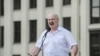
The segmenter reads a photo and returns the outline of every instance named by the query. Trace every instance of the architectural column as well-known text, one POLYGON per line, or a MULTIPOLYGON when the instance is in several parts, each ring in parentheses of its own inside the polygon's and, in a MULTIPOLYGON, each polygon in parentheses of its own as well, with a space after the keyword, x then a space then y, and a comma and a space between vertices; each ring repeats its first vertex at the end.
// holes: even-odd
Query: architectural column
POLYGON ((28 49, 29 35, 29 23, 28 14, 29 4, 29 0, 21 0, 21 14, 22 12, 21 16, 22 14, 21 21, 21 56, 28 56, 28 49))
POLYGON ((80 19, 81 23, 80 22, 81 26, 80 24, 81 29, 80 36, 81 34, 80 38, 81 36, 81 42, 80 43, 81 47, 80 48, 81 52, 81 56, 89 56, 89 38, 88 34, 89 36, 88 29, 88 23, 87 23, 89 19, 89 10, 90 12, 89 7, 90 9, 89 4, 89 0, 81 0, 81 7, 80 5, 81 11, 81 15, 80 13, 81 17, 81 21, 80 19))
POLYGON ((62 0, 52 0, 54 1, 53 5, 54 9, 54 12, 58 14, 59 18, 59 24, 62 25, 63 25, 62 22, 63 21, 62 16, 62 0))
POLYGON ((4 9, 5 7, 4 12, 5 10, 4 15, 4 35, 5 33, 4 38, 4 56, 12 56, 12 51, 13 37, 14 33, 13 32, 13 18, 12 20, 13 16, 12 18, 13 14, 12 16, 13 8, 13 0, 4 0, 4 9))
MULTIPOLYGON (((37 0, 37 38, 39 38, 39 37, 45 28, 45 18, 46 20, 45 13, 45 0, 37 0)), ((40 52, 39 56, 43 55, 41 54, 40 52)))
POLYGON ((46 20, 45 13, 45 0, 37 0, 37 20, 38 18, 37 23, 37 34, 38 32, 37 37, 39 37, 41 33, 42 33, 45 28, 45 18, 46 20))
POLYGON ((80 5, 79 0, 72 0, 71 3, 71 10, 72 8, 71 13, 71 31, 73 34, 75 38, 75 40, 77 40, 78 45, 80 48, 80 5))

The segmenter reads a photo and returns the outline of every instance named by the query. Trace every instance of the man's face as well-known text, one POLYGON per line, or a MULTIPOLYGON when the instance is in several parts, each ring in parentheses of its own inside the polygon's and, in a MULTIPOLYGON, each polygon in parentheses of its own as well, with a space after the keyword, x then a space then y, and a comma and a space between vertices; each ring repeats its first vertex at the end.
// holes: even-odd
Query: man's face
POLYGON ((50 16, 48 19, 48 23, 49 27, 53 29, 57 28, 58 24, 58 19, 54 16, 50 16))

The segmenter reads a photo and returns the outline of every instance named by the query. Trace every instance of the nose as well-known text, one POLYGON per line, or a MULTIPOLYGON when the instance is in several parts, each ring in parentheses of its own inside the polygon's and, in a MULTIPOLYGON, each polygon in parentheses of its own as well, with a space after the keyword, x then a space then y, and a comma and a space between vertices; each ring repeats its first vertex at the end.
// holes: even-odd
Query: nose
POLYGON ((52 20, 49 21, 52 22, 52 20))
POLYGON ((53 20, 54 19, 49 19, 49 22, 52 22, 53 20))

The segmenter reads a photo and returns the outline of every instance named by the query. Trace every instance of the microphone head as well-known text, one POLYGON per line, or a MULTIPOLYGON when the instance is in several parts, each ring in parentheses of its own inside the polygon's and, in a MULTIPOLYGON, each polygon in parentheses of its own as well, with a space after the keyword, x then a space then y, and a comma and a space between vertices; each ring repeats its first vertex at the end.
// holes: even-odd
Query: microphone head
POLYGON ((47 31, 50 31, 52 29, 49 27, 47 27, 47 31))

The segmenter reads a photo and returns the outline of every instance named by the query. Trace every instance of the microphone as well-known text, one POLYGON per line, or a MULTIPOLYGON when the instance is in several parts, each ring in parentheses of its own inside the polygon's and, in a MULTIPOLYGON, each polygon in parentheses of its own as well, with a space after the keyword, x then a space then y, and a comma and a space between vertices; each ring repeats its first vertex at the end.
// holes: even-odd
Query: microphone
POLYGON ((47 32, 45 34, 45 38, 47 34, 51 29, 50 27, 47 27, 47 32))
POLYGON ((29 52, 28 55, 28 56, 32 56, 29 52))
MULTIPOLYGON (((39 53, 42 47, 43 49, 43 44, 46 38, 47 34, 51 29, 49 26, 45 29, 47 30, 44 35, 42 39, 42 43, 40 47, 39 51, 39 53)), ((28 55, 28 56, 32 56, 29 52, 28 55)), ((37 56, 37 55, 36 54, 36 56, 37 56)))
POLYGON ((51 29, 50 27, 47 27, 47 30, 42 39, 42 43, 40 48, 43 48, 43 44, 46 38, 47 34, 51 29))
POLYGON ((48 25, 47 30, 48 31, 52 30, 51 29, 48 25))

